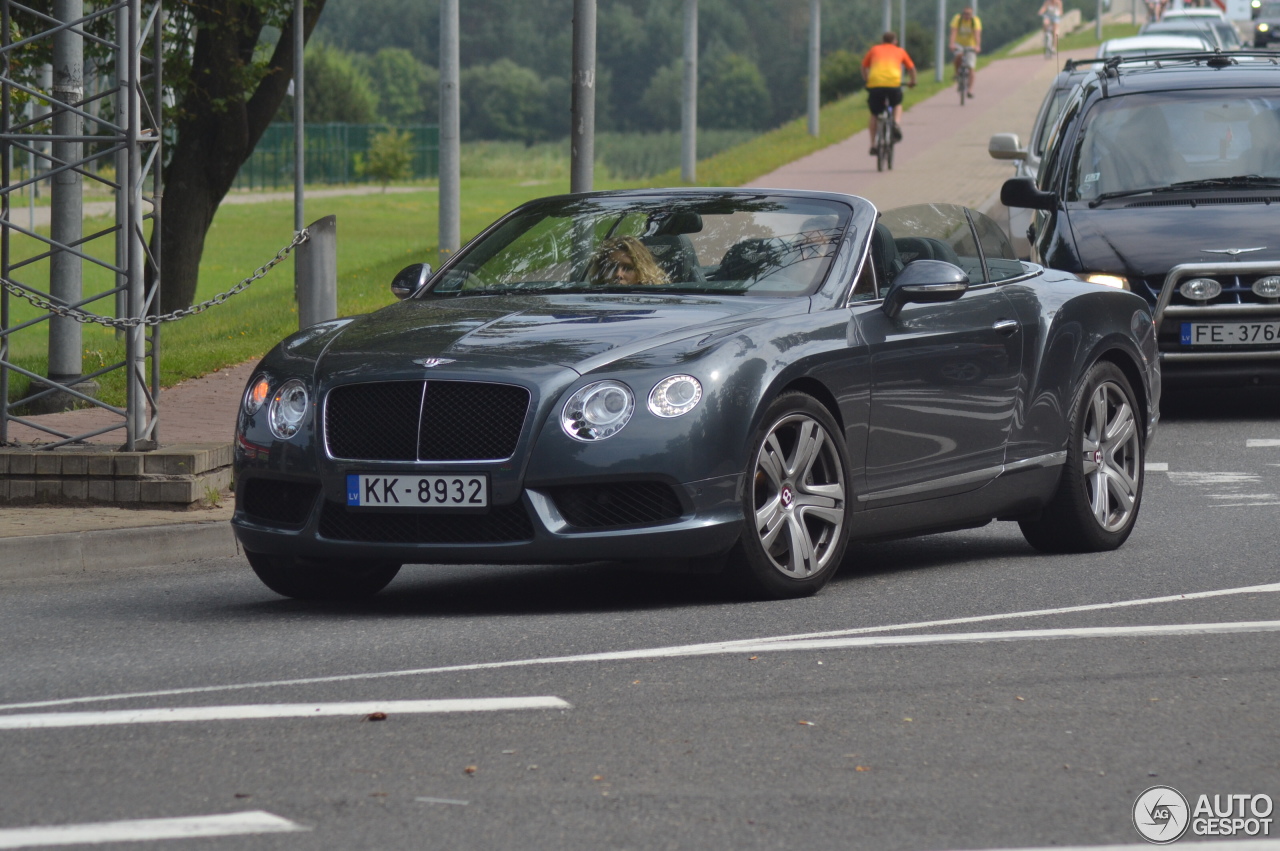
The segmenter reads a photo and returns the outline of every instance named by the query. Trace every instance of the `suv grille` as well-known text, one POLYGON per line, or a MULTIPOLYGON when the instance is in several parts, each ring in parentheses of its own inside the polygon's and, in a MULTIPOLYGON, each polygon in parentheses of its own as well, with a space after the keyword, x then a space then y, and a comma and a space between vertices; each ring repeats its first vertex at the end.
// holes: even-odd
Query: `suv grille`
POLYGON ((442 461, 503 460, 514 454, 531 398, 528 389, 514 385, 460 381, 390 381, 338 387, 329 392, 325 408, 325 438, 332 457, 357 460, 442 461))
MULTIPOLYGON (((1247 275, 1213 274, 1192 276, 1211 278, 1218 281, 1222 288, 1221 294, 1215 298, 1205 302, 1194 301, 1185 297, 1175 288, 1170 300, 1169 305, 1196 306, 1207 306, 1211 307, 1256 304, 1276 304, 1275 300, 1263 299, 1253 292, 1252 286, 1255 281, 1268 275, 1261 273, 1247 275)), ((1154 302, 1160 295, 1164 282, 1163 276, 1141 280, 1142 284, 1150 294, 1150 300, 1154 302)))
POLYGON ((349 510, 346 506, 326 501, 323 505, 319 529, 320 536, 332 540, 402 544, 481 544, 522 542, 533 539, 533 526, 522 503, 505 506, 495 506, 485 514, 390 513, 349 510))

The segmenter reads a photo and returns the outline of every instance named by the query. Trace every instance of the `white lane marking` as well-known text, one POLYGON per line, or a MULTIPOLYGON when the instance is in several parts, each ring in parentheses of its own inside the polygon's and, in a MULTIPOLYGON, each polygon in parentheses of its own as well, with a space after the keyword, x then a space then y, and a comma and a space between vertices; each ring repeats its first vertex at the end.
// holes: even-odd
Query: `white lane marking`
POLYGON ((736 649, 732 652, 784 652, 796 650, 813 650, 971 643, 1089 638, 1124 638, 1280 632, 1280 621, 1186 624, 1127 627, 1091 627, 1013 631, 812 639, 784 642, 767 642, 736 649))
POLYGON ((312 829, 264 811, 249 811, 222 815, 116 821, 73 825, 0 829, 0 849, 43 847, 75 844, 98 844, 112 842, 146 841, 254 834, 308 831, 312 829))
POLYGON ((470 801, 462 800, 426 797, 415 797, 414 801, 433 804, 464 806, 468 806, 470 801))
POLYGON ((388 715, 450 713, 552 708, 570 708, 570 704, 557 697, 517 697, 508 698, 446 699, 407 701, 375 701, 309 704, 264 704, 254 705, 179 707, 93 712, 67 712, 0 716, 0 730, 64 728, 69 727, 202 721, 361 716, 380 712, 388 715))
POLYGON ((1168 476, 1174 484, 1183 485, 1191 485, 1212 486, 1253 484, 1260 481, 1260 476, 1253 474, 1230 472, 1169 472, 1168 476))
POLYGON ((1150 473, 1159 472, 1168 472, 1168 463, 1164 462, 1146 462, 1144 466, 1145 471, 1150 473))
POLYGON ((690 645, 567 656, 480 663, 282 680, 216 685, 70 698, 0 705, 0 711, 70 705, 86 703, 216 692, 371 680, 375 679, 553 664, 662 658, 718 652, 720 648, 735 650, 768 642, 784 642, 804 639, 867 634, 1086 612, 1250 594, 1280 592, 1280 583, 1266 584, 1133 600, 898 624, 690 645))
POLYGON ((1263 448, 1280 447, 1280 439, 1247 439, 1247 448, 1263 448))
POLYGON ((1274 502, 1253 502, 1239 503, 1221 504, 1209 506, 1210 507, 1218 508, 1237 507, 1255 507, 1280 505, 1280 501, 1274 502))

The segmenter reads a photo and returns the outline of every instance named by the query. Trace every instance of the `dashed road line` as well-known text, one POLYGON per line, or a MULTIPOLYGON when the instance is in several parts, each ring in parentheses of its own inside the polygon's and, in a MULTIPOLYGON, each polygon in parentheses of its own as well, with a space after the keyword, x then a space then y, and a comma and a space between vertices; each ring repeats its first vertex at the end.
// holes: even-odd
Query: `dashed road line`
POLYGON ((1247 439, 1246 448, 1271 448, 1280 447, 1280 439, 1247 439))
POLYGON ((535 697, 448 699, 405 701, 376 701, 302 704, 257 704, 251 705, 178 707, 90 712, 64 712, 0 716, 0 730, 20 730, 181 722, 348 716, 357 717, 381 713, 387 715, 455 713, 556 708, 570 708, 570 704, 558 697, 535 697))
POLYGON ((0 849, 47 847, 76 844, 93 844, 199 838, 223 836, 309 831, 310 828, 264 811, 248 811, 230 814, 90 823, 71 825, 0 829, 0 849))
POLYGON ((1097 611, 1252 594, 1280 592, 1280 582, 1124 601, 908 623, 853 628, 841 630, 679 646, 577 655, 373 672, 282 680, 226 684, 15 703, 0 705, 0 711, 74 705, 88 703, 240 690, 365 681, 376 679, 545 665, 606 661, 619 661, 704 655, 725 652, 735 652, 766 643, 911 630, 1097 611))

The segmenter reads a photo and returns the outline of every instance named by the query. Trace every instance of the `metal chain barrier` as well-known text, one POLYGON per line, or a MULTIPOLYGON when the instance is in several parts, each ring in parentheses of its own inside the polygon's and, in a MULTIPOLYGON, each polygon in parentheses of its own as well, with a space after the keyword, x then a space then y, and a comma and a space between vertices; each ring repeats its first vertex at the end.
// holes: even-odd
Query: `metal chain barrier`
POLYGON ((131 328, 140 325, 154 326, 201 313, 211 307, 219 305, 248 288, 254 282, 262 278, 275 266, 284 260, 297 247, 309 239, 309 232, 304 228, 296 234, 292 242, 280 250, 274 257, 228 291, 193 306, 162 315, 113 319, 52 303, 7 280, 0 279, 0 286, 15 296, 22 298, 41 310, 84 324, 93 323, 116 328, 131 328))

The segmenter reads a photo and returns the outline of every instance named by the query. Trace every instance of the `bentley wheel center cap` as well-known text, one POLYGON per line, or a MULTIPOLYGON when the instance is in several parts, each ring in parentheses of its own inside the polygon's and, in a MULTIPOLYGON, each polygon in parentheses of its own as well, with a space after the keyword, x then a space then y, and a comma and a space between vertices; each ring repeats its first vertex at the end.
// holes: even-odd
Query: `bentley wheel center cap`
POLYGON ((786 509, 790 509, 794 502, 794 495, 790 486, 783 486, 780 496, 781 505, 786 509))

